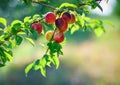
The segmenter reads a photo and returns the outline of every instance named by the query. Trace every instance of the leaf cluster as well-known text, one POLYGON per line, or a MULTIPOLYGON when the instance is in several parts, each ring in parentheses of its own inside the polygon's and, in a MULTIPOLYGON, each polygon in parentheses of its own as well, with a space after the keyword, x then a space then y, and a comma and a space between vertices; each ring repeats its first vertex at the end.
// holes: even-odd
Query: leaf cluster
POLYGON ((46 69, 47 65, 49 67, 51 67, 51 64, 55 65, 56 69, 58 69, 59 65, 59 58, 58 60, 59 55, 63 55, 63 53, 61 49, 62 49, 62 46, 59 44, 54 42, 50 42, 47 44, 48 48, 47 51, 43 56, 41 59, 38 59, 34 62, 28 65, 25 70, 26 76, 31 69, 36 70, 34 71, 40 70, 41 74, 45 77, 46 77, 46 69))

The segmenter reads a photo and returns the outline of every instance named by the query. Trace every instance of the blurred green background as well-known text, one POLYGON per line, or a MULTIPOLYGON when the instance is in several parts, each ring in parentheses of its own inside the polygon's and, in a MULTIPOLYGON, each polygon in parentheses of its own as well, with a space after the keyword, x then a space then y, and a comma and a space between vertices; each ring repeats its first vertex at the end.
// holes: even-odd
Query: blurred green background
MULTIPOLYGON (((100 14, 100 10, 97 10, 90 15, 90 16, 98 19, 107 20, 111 21, 114 25, 115 26, 112 26, 106 23, 104 24, 105 26, 106 31, 101 37, 97 38, 93 32, 84 32, 80 30, 71 36, 70 33, 66 33, 67 41, 63 48, 64 55, 60 57, 60 66, 58 70, 55 70, 55 67, 49 68, 47 70, 47 77, 45 78, 41 75, 39 71, 37 72, 31 71, 28 76, 29 77, 25 77, 24 70, 27 65, 36 59, 40 57, 44 53, 44 49, 41 45, 41 37, 37 40, 34 42, 36 43, 35 47, 31 46, 28 42, 23 42, 20 46, 13 49, 14 55, 14 57, 13 62, 9 63, 4 67, 0 69, 0 85, 120 85, 120 0, 109 0, 109 3, 106 5, 104 1, 104 0, 103 1, 102 5, 104 12, 100 14)), ((39 14, 43 14, 50 10, 49 9, 45 9, 38 5, 33 6, 27 6, 20 1, 14 0, 0 0, 0 17, 5 17, 8 21, 8 25, 12 21, 16 19, 18 19, 22 20, 26 16, 31 16, 37 13, 39 14)), ((57 3, 55 0, 51 0, 51 5, 55 6, 59 6, 60 3, 67 2, 74 2, 75 4, 75 0, 57 0, 57 3)))

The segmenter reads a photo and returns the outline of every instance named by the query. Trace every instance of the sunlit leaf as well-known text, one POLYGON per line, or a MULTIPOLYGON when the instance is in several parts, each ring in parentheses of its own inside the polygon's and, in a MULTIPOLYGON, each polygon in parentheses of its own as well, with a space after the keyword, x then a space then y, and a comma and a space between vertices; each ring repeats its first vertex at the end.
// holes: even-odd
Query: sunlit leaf
POLYGON ((34 46, 35 45, 34 41, 30 38, 25 38, 26 40, 34 46))
POLYGON ((4 35, 1 35, 0 37, 0 41, 3 42, 4 40, 4 35))
POLYGON ((25 32, 19 32, 16 34, 21 35, 25 35, 25 32))
POLYGON ((98 29, 94 29, 94 31, 98 38, 99 37, 104 33, 104 32, 103 28, 96 28, 98 29))
POLYGON ((25 69, 25 71, 26 77, 28 73, 32 68, 34 64, 33 63, 29 64, 25 69))
POLYGON ((45 78, 46 76, 46 65, 47 63, 45 57, 43 57, 40 61, 40 67, 41 73, 45 78))
POLYGON ((37 59, 34 63, 33 69, 35 70, 35 71, 40 69, 40 59, 37 59))
POLYGON ((7 60, 6 56, 4 52, 4 50, 1 46, 0 49, 0 57, 2 64, 5 64, 7 60))
POLYGON ((31 16, 26 17, 24 18, 24 22, 28 22, 30 20, 31 16))
POLYGON ((45 77, 46 77, 46 68, 43 66, 41 66, 40 69, 41 74, 45 77))
POLYGON ((17 45, 16 44, 15 40, 9 40, 9 48, 13 48, 17 45))
POLYGON ((20 36, 16 36, 16 44, 19 45, 22 43, 23 38, 20 36))
POLYGON ((43 57, 40 61, 40 66, 41 64, 44 68, 46 65, 46 59, 43 57))
POLYGON ((75 24, 77 25, 74 25, 71 29, 71 34, 72 34, 77 31, 78 31, 80 27, 78 26, 80 25, 75 24))
POLYGON ((57 70, 59 66, 59 60, 57 56, 53 56, 51 58, 53 59, 53 63, 55 66, 57 70))
POLYGON ((23 21, 18 20, 14 20, 11 24, 12 27, 17 24, 20 24, 21 26, 22 22, 23 21))
POLYGON ((103 21, 103 22, 112 26, 112 27, 116 27, 115 26, 112 21, 106 20, 103 21))
POLYGON ((46 65, 50 67, 51 67, 51 63, 52 61, 51 57, 46 54, 45 56, 44 54, 44 57, 46 61, 46 65))
POLYGON ((41 16, 39 14, 35 14, 33 17, 33 19, 37 19, 41 16))
POLYGON ((0 17, 0 23, 1 23, 6 27, 7 26, 7 22, 5 18, 0 17))
POLYGON ((85 24, 85 20, 89 19, 87 18, 86 18, 85 14, 82 14, 82 17, 80 14, 78 17, 78 22, 80 26, 81 24, 81 27, 84 27, 85 24))
POLYGON ((64 8, 72 8, 77 9, 77 6, 74 4, 66 3, 62 3, 59 8, 61 9, 64 8))
POLYGON ((7 60, 11 62, 13 58, 8 52, 4 51, 4 53, 7 58, 7 60))

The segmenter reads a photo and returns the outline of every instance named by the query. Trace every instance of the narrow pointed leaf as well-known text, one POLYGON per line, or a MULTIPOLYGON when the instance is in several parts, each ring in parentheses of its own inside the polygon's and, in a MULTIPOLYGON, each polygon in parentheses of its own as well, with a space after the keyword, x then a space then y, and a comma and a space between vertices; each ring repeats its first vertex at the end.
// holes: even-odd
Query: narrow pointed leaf
POLYGON ((4 50, 5 57, 6 55, 7 60, 11 62, 13 58, 10 54, 5 51, 4 50))
POLYGON ((40 67, 41 74, 45 77, 46 77, 46 68, 43 66, 40 67))
POLYGON ((34 64, 33 63, 29 64, 25 69, 25 71, 26 77, 28 73, 32 68, 34 64))
POLYGON ((59 66, 59 60, 57 56, 53 56, 52 58, 54 63, 53 63, 55 66, 57 70, 59 66))
POLYGON ((0 17, 0 23, 1 23, 6 27, 7 26, 7 22, 5 18, 0 17))
POLYGON ((35 45, 34 41, 30 38, 25 38, 26 40, 34 46, 35 45))

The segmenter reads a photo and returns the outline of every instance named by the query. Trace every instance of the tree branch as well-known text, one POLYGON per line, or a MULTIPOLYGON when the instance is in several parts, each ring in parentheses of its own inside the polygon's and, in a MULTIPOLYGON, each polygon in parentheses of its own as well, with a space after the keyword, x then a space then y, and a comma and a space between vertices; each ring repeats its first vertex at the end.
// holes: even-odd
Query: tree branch
POLYGON ((53 10, 56 10, 56 8, 52 6, 42 3, 34 1, 31 2, 34 3, 41 5, 45 7, 50 8, 53 10))

